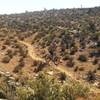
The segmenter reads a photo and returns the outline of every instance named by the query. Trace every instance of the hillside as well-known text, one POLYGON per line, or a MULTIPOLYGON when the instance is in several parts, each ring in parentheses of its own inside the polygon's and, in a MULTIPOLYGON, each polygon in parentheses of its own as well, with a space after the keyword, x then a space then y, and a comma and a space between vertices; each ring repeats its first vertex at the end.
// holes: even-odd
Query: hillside
POLYGON ((22 14, 0 15, 0 84, 1 82, 0 89, 0 97, 3 96, 9 100, 99 100, 100 98, 99 93, 100 95, 100 7, 94 7, 96 8, 91 8, 69 9, 64 9, 56 10, 56 9, 40 11, 21 13, 22 14), (45 91, 49 91, 48 94, 44 93, 45 91), (51 93, 54 92, 54 94, 51 93))

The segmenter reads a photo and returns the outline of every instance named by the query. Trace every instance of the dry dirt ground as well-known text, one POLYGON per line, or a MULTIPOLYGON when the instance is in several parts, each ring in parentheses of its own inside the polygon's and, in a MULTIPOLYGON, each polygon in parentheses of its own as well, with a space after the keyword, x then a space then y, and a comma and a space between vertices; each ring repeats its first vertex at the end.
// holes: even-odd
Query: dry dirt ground
MULTIPOLYGON (((33 71, 33 67, 32 66, 33 60, 44 62, 46 62, 46 60, 39 55, 39 51, 34 47, 36 46, 31 45, 31 41, 29 41, 31 37, 25 41, 18 41, 18 43, 23 45, 27 47, 28 53, 27 57, 25 59, 24 57, 25 66, 22 70, 26 72, 28 77, 28 75, 31 76, 32 76, 32 74, 34 75, 33 71)), ((50 62, 48 67, 52 68, 53 70, 57 70, 58 72, 62 72, 64 73, 72 79, 76 81, 80 82, 84 84, 84 82, 89 85, 88 83, 83 80, 82 79, 82 74, 83 74, 87 71, 92 68, 93 70, 94 68, 94 67, 91 63, 91 62, 84 63, 80 63, 80 62, 76 60, 77 67, 78 66, 84 67, 85 65, 85 72, 84 71, 82 72, 76 72, 78 73, 73 72, 73 70, 64 66, 64 64, 55 65, 54 63, 50 62)), ((13 73, 13 71, 15 67, 18 62, 18 61, 20 58, 20 56, 19 55, 15 55, 8 64, 6 64, 2 63, 2 59, 5 55, 7 50, 9 49, 13 49, 9 46, 6 46, 8 47, 4 50, 1 50, 3 43, 3 41, 1 41, 0 44, 0 71, 8 72, 13 73)), ((96 88, 92 85, 89 86, 92 87, 91 90, 91 92, 100 93, 100 90, 96 88)), ((79 52, 74 56, 76 57, 81 53, 79 52)), ((87 54, 87 52, 83 52, 86 54, 87 54)), ((99 76, 99 73, 98 74, 99 76)))

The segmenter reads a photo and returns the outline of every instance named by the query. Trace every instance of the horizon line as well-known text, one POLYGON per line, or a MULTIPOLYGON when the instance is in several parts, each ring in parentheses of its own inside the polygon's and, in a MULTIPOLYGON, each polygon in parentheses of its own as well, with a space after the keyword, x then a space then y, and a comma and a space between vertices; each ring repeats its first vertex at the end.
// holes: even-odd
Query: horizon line
POLYGON ((67 9, 84 9, 95 8, 99 8, 100 6, 96 6, 88 7, 83 7, 82 5, 79 7, 74 7, 62 8, 54 8, 48 9, 44 7, 43 9, 35 10, 25 10, 21 12, 17 12, 5 13, 1 13, 0 16, 3 15, 8 15, 21 14, 28 12, 40 12, 45 10, 49 11, 50 10, 54 10, 52 9, 56 10, 67 9))

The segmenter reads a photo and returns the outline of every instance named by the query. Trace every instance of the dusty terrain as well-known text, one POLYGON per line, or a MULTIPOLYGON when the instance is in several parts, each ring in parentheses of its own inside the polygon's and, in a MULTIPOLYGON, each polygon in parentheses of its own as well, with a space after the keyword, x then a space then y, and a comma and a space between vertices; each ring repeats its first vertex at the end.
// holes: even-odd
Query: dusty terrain
MULTIPOLYGON (((21 14, 3 15, 0 16, 0 72, 8 73, 12 74, 15 78, 20 80, 20 77, 23 77, 31 79, 31 78, 36 77, 39 73, 43 71, 52 76, 59 79, 59 73, 64 73, 67 78, 79 82, 83 84, 88 84, 90 88, 90 91, 99 98, 100 88, 100 11, 100 7, 96 8, 76 9, 67 9, 55 10, 36 12, 29 12, 21 14), (24 75, 21 73, 25 73, 24 75)), ((61 81, 63 80, 58 80, 61 81)))

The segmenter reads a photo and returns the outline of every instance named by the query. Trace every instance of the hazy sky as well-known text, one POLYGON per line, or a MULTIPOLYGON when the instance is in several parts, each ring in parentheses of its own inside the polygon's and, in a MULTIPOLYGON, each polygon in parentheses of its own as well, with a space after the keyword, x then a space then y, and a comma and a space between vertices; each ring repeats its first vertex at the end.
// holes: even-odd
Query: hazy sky
POLYGON ((74 8, 81 7, 82 4, 82 7, 89 7, 100 6, 100 0, 0 0, 0 14, 4 14, 5 13, 7 14, 12 13, 16 13, 25 12, 26 10, 28 11, 43 10, 45 8, 50 9, 55 8, 59 9, 60 8, 74 8))

